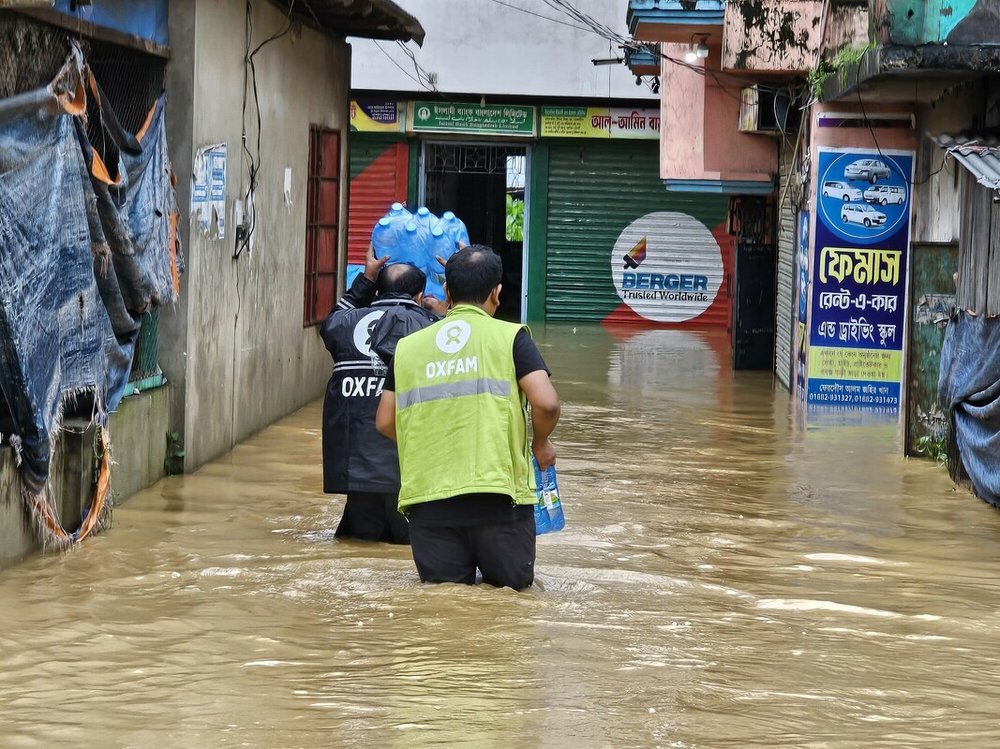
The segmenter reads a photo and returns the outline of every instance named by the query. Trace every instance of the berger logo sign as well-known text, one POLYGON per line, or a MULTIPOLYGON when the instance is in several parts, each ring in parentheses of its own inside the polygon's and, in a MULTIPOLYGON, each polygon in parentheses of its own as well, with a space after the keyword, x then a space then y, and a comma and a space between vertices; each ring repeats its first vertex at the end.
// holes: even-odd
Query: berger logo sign
POLYGON ((721 286, 724 274, 721 249, 711 232, 701 222, 686 214, 674 212, 654 212, 641 217, 627 226, 617 238, 611 257, 613 283, 621 300, 641 317, 657 322, 679 323, 696 318, 711 306, 721 286))

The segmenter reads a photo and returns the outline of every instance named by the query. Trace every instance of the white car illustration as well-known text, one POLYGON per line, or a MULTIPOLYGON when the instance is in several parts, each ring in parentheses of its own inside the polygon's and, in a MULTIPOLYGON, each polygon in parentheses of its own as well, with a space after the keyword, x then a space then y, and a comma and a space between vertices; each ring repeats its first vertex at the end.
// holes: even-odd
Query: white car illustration
POLYGON ((871 203, 877 203, 884 206, 891 203, 901 205, 905 203, 906 197, 906 192, 905 188, 899 186, 881 185, 874 185, 864 191, 863 196, 865 200, 871 203))
POLYGON ((876 225, 881 225, 885 223, 887 219, 886 215, 875 209, 871 206, 865 203, 858 204, 850 203, 842 205, 841 212, 841 218, 844 223, 854 223, 863 225, 867 228, 876 225))
POLYGON ((824 181, 822 191, 823 197, 830 197, 839 198, 846 202, 862 199, 862 191, 842 181, 824 181))
POLYGON ((875 159, 860 159, 853 162, 846 167, 844 171, 844 175, 845 179, 856 180, 865 180, 875 184, 879 178, 886 178, 891 174, 888 166, 883 161, 875 159))

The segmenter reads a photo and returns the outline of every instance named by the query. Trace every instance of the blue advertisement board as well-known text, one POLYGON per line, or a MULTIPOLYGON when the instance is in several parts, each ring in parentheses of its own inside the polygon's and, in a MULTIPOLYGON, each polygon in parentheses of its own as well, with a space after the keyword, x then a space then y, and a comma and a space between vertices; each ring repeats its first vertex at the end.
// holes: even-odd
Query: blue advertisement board
POLYGON ((808 403, 814 405, 871 409, 894 414, 899 412, 903 367, 913 161, 913 152, 819 149, 815 247, 812 266, 808 364, 808 403))

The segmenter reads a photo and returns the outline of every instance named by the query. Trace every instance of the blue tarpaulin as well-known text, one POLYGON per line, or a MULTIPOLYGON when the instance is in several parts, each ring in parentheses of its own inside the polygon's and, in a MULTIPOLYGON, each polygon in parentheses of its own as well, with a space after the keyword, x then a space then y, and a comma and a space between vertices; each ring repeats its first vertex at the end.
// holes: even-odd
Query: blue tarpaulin
POLYGON ((941 405, 951 410, 955 438, 963 466, 978 496, 1000 507, 1000 319, 972 315, 959 311, 948 323, 942 349, 938 395, 941 405))
POLYGON ((124 132, 106 105, 99 106, 103 135, 114 141, 117 163, 106 165, 88 141, 83 119, 86 97, 101 104, 100 87, 84 68, 79 50, 74 50, 60 74, 48 88, 0 101, 0 386, 14 426, 11 444, 17 449, 24 495, 33 510, 52 506, 39 500, 46 495, 53 444, 65 409, 85 410, 101 426, 124 394, 142 314, 155 305, 175 301, 179 263, 175 232, 177 217, 165 136, 163 96, 156 103, 139 135, 124 132))

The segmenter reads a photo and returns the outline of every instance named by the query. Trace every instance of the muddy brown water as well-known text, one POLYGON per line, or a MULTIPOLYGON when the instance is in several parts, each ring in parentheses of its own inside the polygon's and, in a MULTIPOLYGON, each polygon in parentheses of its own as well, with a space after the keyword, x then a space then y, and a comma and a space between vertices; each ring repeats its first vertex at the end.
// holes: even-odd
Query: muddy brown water
POLYGON ((988 747, 1000 746, 1000 585, 1000 516, 950 483, 944 471, 930 463, 899 458, 895 423, 851 416, 805 420, 765 373, 731 374, 724 339, 699 333, 657 331, 618 337, 598 328, 537 330, 565 406, 556 437, 568 528, 538 540, 537 586, 522 594, 485 587, 419 585, 406 548, 334 540, 343 499, 321 495, 319 403, 292 415, 191 476, 167 478, 116 510, 113 529, 69 554, 40 556, 0 573, 0 746, 15 749, 69 745, 97 747, 988 747))

